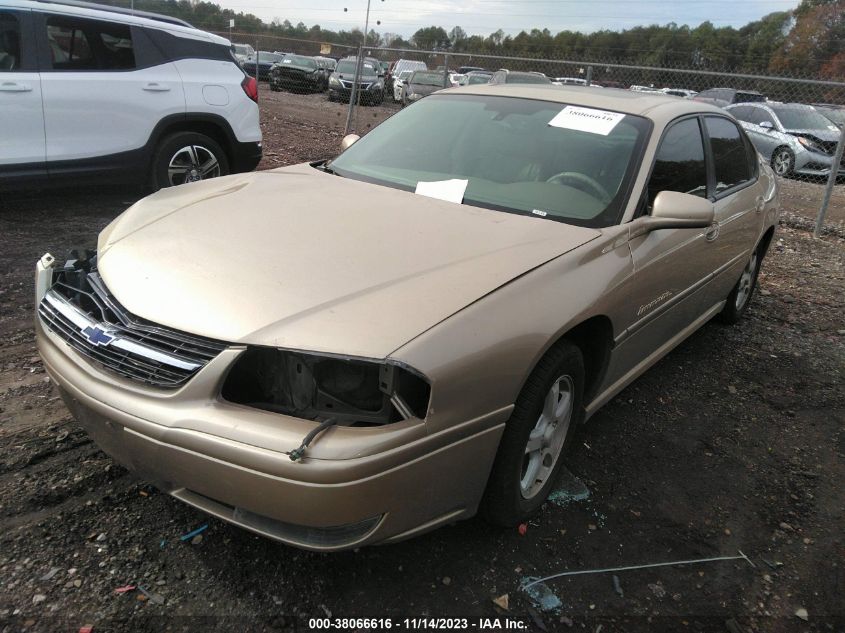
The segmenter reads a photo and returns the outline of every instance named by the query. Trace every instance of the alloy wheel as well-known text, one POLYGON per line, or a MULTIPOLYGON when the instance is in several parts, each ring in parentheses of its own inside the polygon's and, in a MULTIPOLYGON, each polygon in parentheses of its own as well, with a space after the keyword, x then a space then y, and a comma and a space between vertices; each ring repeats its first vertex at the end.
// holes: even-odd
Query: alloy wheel
POLYGON ((741 275, 736 294, 735 306, 738 311, 742 310, 745 304, 750 298, 758 261, 756 250, 752 255, 741 275))
POLYGON ((571 426, 574 398, 574 384, 571 376, 563 375, 555 380, 545 397, 542 411, 528 438, 525 448, 520 483, 520 491, 524 499, 531 499, 541 491, 553 472, 561 453, 571 426))
POLYGON ((213 178, 221 175, 221 170, 219 162, 213 152, 201 145, 188 145, 175 152, 168 165, 168 178, 171 186, 213 178))
POLYGON ((782 150, 775 155, 774 162, 774 169, 777 175, 784 176, 788 174, 791 168, 792 159, 790 153, 786 150, 782 150))

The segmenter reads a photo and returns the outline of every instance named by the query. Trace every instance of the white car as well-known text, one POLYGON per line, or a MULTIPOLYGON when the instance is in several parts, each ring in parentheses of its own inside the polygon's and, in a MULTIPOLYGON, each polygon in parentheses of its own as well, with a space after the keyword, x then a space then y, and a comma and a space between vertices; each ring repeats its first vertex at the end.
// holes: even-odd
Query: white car
POLYGON ((60 1, 0 0, 0 185, 0 189, 12 186, 32 186, 42 180, 72 177, 75 182, 145 182, 155 189, 253 169, 262 157, 256 82, 242 71, 226 39, 194 28, 179 19, 112 7, 60 1))
POLYGON ((393 99, 396 103, 401 101, 402 89, 409 77, 413 74, 414 70, 403 70, 394 78, 393 85, 393 99))

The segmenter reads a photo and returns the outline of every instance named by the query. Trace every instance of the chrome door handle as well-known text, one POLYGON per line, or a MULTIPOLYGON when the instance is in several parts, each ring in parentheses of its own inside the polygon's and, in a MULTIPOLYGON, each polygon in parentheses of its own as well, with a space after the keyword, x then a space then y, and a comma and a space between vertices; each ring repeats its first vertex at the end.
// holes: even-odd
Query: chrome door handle
POLYGON ((27 92, 32 91, 32 86, 25 84, 13 82, 4 82, 0 84, 0 91, 9 92, 27 92))
POLYGON ((720 230, 720 225, 716 222, 712 223, 704 233, 705 238, 709 241, 713 241, 719 236, 720 230))
POLYGON ((157 84, 159 83, 147 83, 142 89, 146 91, 157 92, 163 92, 170 91, 170 87, 165 85, 157 84))

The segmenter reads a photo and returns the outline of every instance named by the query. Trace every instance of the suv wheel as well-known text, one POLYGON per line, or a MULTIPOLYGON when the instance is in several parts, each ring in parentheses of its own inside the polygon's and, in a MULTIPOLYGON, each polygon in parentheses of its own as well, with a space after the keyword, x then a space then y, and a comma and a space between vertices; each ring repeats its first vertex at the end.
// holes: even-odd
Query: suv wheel
POLYGON ((508 527, 525 521, 538 511, 555 484, 563 462, 563 455, 572 441, 576 427, 583 414, 582 405, 584 378, 583 358, 580 349, 567 341, 562 341, 550 349, 531 374, 517 400, 512 414, 506 425, 482 502, 482 512, 491 522, 508 527))
POLYGON ((153 190, 226 175, 229 173, 229 164, 225 152, 215 140, 203 134, 192 132, 178 132, 163 139, 159 144, 153 158, 151 180, 153 190))

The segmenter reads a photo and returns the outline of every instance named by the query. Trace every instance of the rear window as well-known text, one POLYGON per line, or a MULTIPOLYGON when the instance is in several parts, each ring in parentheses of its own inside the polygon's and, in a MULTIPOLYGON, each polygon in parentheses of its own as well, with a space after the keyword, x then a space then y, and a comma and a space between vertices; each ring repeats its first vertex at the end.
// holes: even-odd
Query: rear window
POLYGON ((20 32, 20 28, 17 17, 10 13, 4 12, 0 12, 0 72, 5 72, 19 70, 21 63, 20 32))
POLYGON ((766 100, 765 96, 759 93, 741 92, 738 91, 735 96, 734 101, 735 103, 756 102, 765 102, 766 100))
POLYGON ((59 16, 47 17, 47 37, 53 70, 122 70, 135 68, 135 58, 130 27, 125 25, 59 16))

